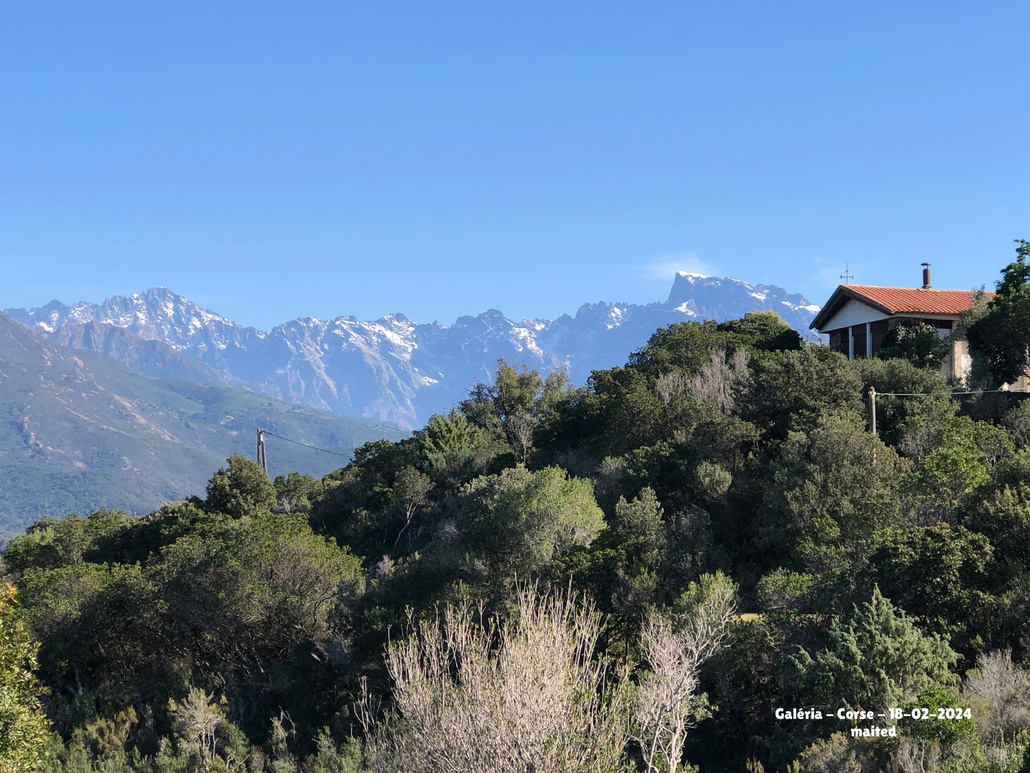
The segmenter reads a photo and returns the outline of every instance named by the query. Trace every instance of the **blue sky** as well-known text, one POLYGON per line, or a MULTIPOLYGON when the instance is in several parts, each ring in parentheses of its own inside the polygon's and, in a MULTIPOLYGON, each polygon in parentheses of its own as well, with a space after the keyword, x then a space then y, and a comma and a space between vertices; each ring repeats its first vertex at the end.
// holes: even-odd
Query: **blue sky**
POLYGON ((556 316, 590 300, 664 300, 676 267, 778 284, 821 304, 848 263, 858 283, 917 285, 922 261, 933 261, 935 286, 961 288, 992 283, 1014 254, 1012 239, 1030 236, 1030 62, 1022 36, 1030 24, 1030 5, 987 1, 978 3, 919 2, 521 3, 7 3, 0 25, 0 308, 105 298, 163 284, 241 322, 265 328, 300 315, 372 318, 398 310, 422 322, 499 308, 511 317, 556 316))

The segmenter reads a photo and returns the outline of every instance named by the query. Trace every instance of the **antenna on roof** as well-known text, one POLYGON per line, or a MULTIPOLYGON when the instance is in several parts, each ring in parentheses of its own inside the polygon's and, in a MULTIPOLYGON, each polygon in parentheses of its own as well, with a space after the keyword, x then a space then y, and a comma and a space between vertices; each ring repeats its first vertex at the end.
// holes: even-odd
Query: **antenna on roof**
POLYGON ((848 284, 850 280, 855 279, 854 275, 850 274, 849 269, 849 264, 846 263, 845 273, 839 277, 845 280, 844 284, 848 284))

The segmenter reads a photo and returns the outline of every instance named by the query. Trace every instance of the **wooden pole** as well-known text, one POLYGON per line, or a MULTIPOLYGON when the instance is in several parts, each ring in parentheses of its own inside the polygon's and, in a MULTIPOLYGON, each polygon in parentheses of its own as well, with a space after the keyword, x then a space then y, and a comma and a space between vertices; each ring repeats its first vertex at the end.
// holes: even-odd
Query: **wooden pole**
MULTIPOLYGON (((875 440, 877 436, 876 417, 876 388, 871 386, 869 391, 870 405, 870 425, 871 433, 875 440)), ((874 444, 872 452, 872 462, 874 466, 876 462, 876 448, 874 444)))
POLYGON ((871 432, 875 438, 877 436, 876 415, 876 392, 875 387, 870 387, 869 393, 870 401, 870 418, 871 432))
POLYGON ((257 462, 267 476, 267 462, 265 446, 264 430, 261 428, 257 428, 257 462))

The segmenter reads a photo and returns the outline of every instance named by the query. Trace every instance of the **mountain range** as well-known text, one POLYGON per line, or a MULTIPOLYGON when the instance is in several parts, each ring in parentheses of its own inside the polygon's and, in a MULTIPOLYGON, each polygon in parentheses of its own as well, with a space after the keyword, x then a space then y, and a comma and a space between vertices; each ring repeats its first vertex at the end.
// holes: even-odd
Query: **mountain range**
MULTIPOLYGON (((272 437, 267 440, 270 476, 297 470, 319 476, 343 465, 354 448, 368 440, 403 438, 406 432, 284 403, 254 392, 176 380, 150 378, 100 353, 67 349, 0 314, 0 541, 45 515, 61 515, 103 507, 147 514, 165 501, 182 499, 192 494, 204 494, 205 483, 232 453, 254 454, 258 426, 286 438, 333 451, 336 456, 272 437)), ((115 352, 128 352, 159 370, 169 369, 171 361, 194 374, 207 367, 161 345, 124 338, 115 328, 95 342, 107 341, 115 352)))
POLYGON ((592 371, 620 364, 659 327, 686 320, 738 318, 753 310, 773 310, 808 338, 808 325, 820 308, 799 295, 775 286, 681 272, 676 275, 667 301, 648 304, 599 302, 583 304, 573 316, 512 321, 494 308, 476 316, 461 316, 451 325, 416 322, 399 313, 368 322, 344 315, 328 321, 306 316, 281 324, 266 332, 242 325, 203 308, 166 288, 154 288, 143 293, 112 297, 98 304, 79 302, 69 305, 56 301, 35 309, 7 309, 4 313, 61 345, 108 355, 144 375, 259 393, 295 404, 365 420, 390 423, 402 429, 419 428, 433 413, 446 412, 477 381, 490 381, 498 358, 540 370, 544 374, 563 368, 575 383, 584 383, 592 371))

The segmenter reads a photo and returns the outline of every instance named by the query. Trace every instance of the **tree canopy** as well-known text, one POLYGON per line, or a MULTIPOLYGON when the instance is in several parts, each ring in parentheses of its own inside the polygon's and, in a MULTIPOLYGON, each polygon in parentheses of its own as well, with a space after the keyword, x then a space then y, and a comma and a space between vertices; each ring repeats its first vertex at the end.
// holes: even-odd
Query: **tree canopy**
POLYGON ((43 712, 41 701, 45 691, 35 675, 37 644, 32 640, 24 623, 15 617, 16 590, 12 585, 0 583, 0 773, 28 773, 37 769, 42 762, 48 743, 50 724, 43 712))
POLYGON ((966 333, 972 356, 979 360, 981 371, 996 386, 1014 381, 1030 369, 1030 268, 1026 260, 1030 254, 1030 241, 1019 240, 1016 250, 1017 258, 1002 271, 1002 279, 998 281, 995 295, 990 301, 985 314, 968 326, 966 333))
MULTIPOLYGON (((41 520, 3 550, 2 579, 17 588, 18 604, 0 605, 0 634, 15 638, 0 654, 19 686, 20 716, 36 718, 46 773, 354 773, 367 769, 547 770, 907 770, 913 759, 953 771, 1011 771, 1030 745, 1030 715, 1025 705, 1030 635, 1030 422, 1017 394, 994 395, 995 403, 952 394, 947 380, 910 357, 853 361, 801 338, 772 313, 752 313, 740 320, 679 323, 658 331, 620 366, 595 371, 583 387, 503 360, 492 382, 473 385, 467 399, 403 440, 365 443, 347 465, 318 480, 294 473, 270 481, 254 462, 235 455, 213 474, 204 494, 134 519, 115 509, 41 520), (776 707, 899 707, 924 701, 939 708, 970 707, 976 718, 905 728, 905 738, 854 743, 838 724, 776 719, 776 707), (878 435, 869 431, 868 390, 919 394, 919 398, 878 400, 878 435)), ((1028 278, 1018 266, 1009 270, 1012 288, 1028 278)))

